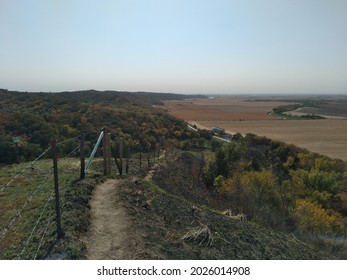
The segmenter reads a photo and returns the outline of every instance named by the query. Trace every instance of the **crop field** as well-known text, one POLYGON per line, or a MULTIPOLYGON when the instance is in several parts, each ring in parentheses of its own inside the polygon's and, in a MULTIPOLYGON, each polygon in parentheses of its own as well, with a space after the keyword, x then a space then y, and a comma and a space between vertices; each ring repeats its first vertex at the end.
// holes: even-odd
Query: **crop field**
MULTIPOLYGON (((333 158, 338 158, 347 161, 347 119, 336 119, 332 118, 319 120, 290 120, 268 114, 274 107, 288 104, 288 102, 273 101, 267 102, 250 102, 235 98, 230 98, 216 99, 212 100, 206 100, 174 101, 166 102, 164 107, 170 114, 195 124, 199 127, 209 129, 216 126, 221 127, 232 133, 238 132, 242 134, 251 133, 292 144, 333 158)), ((333 102, 322 105, 332 113, 336 111, 340 117, 343 112, 347 113, 347 107, 346 103, 336 103, 333 102)))
POLYGON ((255 120, 273 120, 278 118, 268 114, 276 106, 288 104, 284 102, 248 102, 232 98, 228 99, 224 99, 207 100, 201 99, 186 101, 166 101, 164 107, 169 113, 181 119, 195 121, 232 121, 255 120))
POLYGON ((345 103, 341 104, 337 103, 331 103, 329 104, 324 104, 318 107, 306 107, 300 108, 296 110, 287 112, 286 114, 294 115, 299 116, 307 114, 313 114, 323 116, 326 118, 335 119, 346 119, 347 117, 347 104, 345 103))

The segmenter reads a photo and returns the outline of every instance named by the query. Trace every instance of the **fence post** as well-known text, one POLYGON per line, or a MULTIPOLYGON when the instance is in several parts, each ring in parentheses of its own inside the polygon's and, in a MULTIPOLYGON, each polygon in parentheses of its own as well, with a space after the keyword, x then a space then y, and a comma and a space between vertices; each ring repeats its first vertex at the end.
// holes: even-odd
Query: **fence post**
POLYGON ((108 167, 107 163, 108 165, 107 156, 107 127, 104 127, 103 130, 104 134, 103 143, 103 165, 104 175, 108 175, 108 167))
POLYGON ((83 132, 81 135, 80 152, 80 161, 81 165, 80 174, 80 180, 83 180, 85 177, 85 157, 84 153, 85 139, 85 135, 83 132))
POLYGON ((120 165, 119 172, 120 170, 120 175, 122 175, 123 167, 123 139, 122 137, 118 140, 120 140, 119 149, 120 165))
POLYGON ((106 138, 106 144, 107 150, 106 149, 107 156, 106 154, 107 158, 107 175, 110 175, 112 171, 111 168, 111 133, 107 133, 106 138))
POLYGON ((55 200, 56 215, 57 231, 57 238, 59 239, 63 236, 63 232, 61 227, 61 223, 60 204, 59 192, 58 173, 58 165, 57 160, 56 145, 56 141, 54 140, 52 144, 53 162, 54 180, 55 200))

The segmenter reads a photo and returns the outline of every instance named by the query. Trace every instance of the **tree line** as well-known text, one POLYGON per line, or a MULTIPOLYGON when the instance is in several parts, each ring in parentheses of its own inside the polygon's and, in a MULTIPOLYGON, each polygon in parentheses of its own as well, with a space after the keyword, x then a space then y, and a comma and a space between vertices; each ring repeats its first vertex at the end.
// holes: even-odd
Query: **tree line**
MULTIPOLYGON (((151 105, 166 99, 173 98, 177 99, 189 97, 179 95, 148 93, 133 93, 106 91, 107 92, 89 91, 54 93, 36 93, 14 92, 0 90, 0 163, 5 164, 15 163, 16 159, 15 145, 13 143, 13 137, 20 137, 19 150, 20 161, 27 161, 33 159, 45 149, 50 146, 53 139, 59 142, 78 136, 82 133, 86 133, 86 153, 90 152, 101 129, 106 126, 114 138, 120 137, 124 138, 124 145, 126 149, 149 151, 154 149, 157 144, 165 139, 177 139, 181 140, 193 137, 194 132, 188 130, 184 122, 172 117, 162 110, 151 105)), ((78 143, 78 138, 74 141, 68 141, 60 146, 59 150, 72 150, 78 143)))
POLYGON ((297 147, 251 134, 247 134, 244 138, 240 134, 229 144, 217 144, 212 151, 205 153, 204 157, 203 180, 207 186, 217 192, 224 202, 236 213, 244 213, 251 219, 274 228, 286 231, 311 234, 317 237, 323 235, 342 235, 346 233, 342 217, 347 215, 347 209, 343 208, 339 194, 343 191, 346 191, 347 175, 345 163, 341 160, 333 159, 304 150, 297 147))

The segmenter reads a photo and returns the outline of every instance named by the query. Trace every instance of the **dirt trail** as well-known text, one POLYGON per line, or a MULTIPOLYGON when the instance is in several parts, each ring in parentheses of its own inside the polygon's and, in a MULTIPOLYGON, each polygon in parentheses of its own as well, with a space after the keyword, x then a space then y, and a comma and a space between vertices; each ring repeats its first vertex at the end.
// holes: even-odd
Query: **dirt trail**
POLYGON ((86 247, 87 251, 86 255, 87 259, 95 260, 126 259, 127 248, 126 241, 128 225, 128 220, 120 199, 118 186, 121 182, 118 180, 108 180, 95 188, 91 202, 91 226, 90 231, 86 239, 86 247))

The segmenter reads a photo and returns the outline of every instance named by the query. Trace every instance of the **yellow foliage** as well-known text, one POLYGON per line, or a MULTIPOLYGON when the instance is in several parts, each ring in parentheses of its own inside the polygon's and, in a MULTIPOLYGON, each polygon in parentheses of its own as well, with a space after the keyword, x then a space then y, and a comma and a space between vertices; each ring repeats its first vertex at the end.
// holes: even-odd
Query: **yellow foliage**
POLYGON ((337 213, 332 211, 328 211, 322 208, 319 204, 302 199, 298 199, 296 202, 295 212, 295 216, 297 223, 299 229, 303 232, 307 231, 311 233, 316 235, 323 234, 342 234, 344 227, 340 217, 337 213))
POLYGON ((287 160, 284 164, 284 167, 288 169, 290 169, 294 166, 295 162, 295 158, 293 156, 289 156, 287 160))
POLYGON ((299 153, 297 157, 299 158, 299 162, 301 167, 306 170, 310 170, 314 165, 315 161, 315 157, 313 153, 307 152, 309 153, 299 153))
POLYGON ((246 172, 242 175, 241 182, 245 188, 247 192, 254 194, 258 203, 261 204, 266 200, 273 200, 275 196, 275 192, 276 180, 274 175, 268 169, 264 171, 252 171, 246 172))
POLYGON ((237 174, 230 178, 224 179, 219 190, 222 193, 227 193, 234 194, 236 193, 238 188, 240 184, 240 176, 237 175, 237 174))

